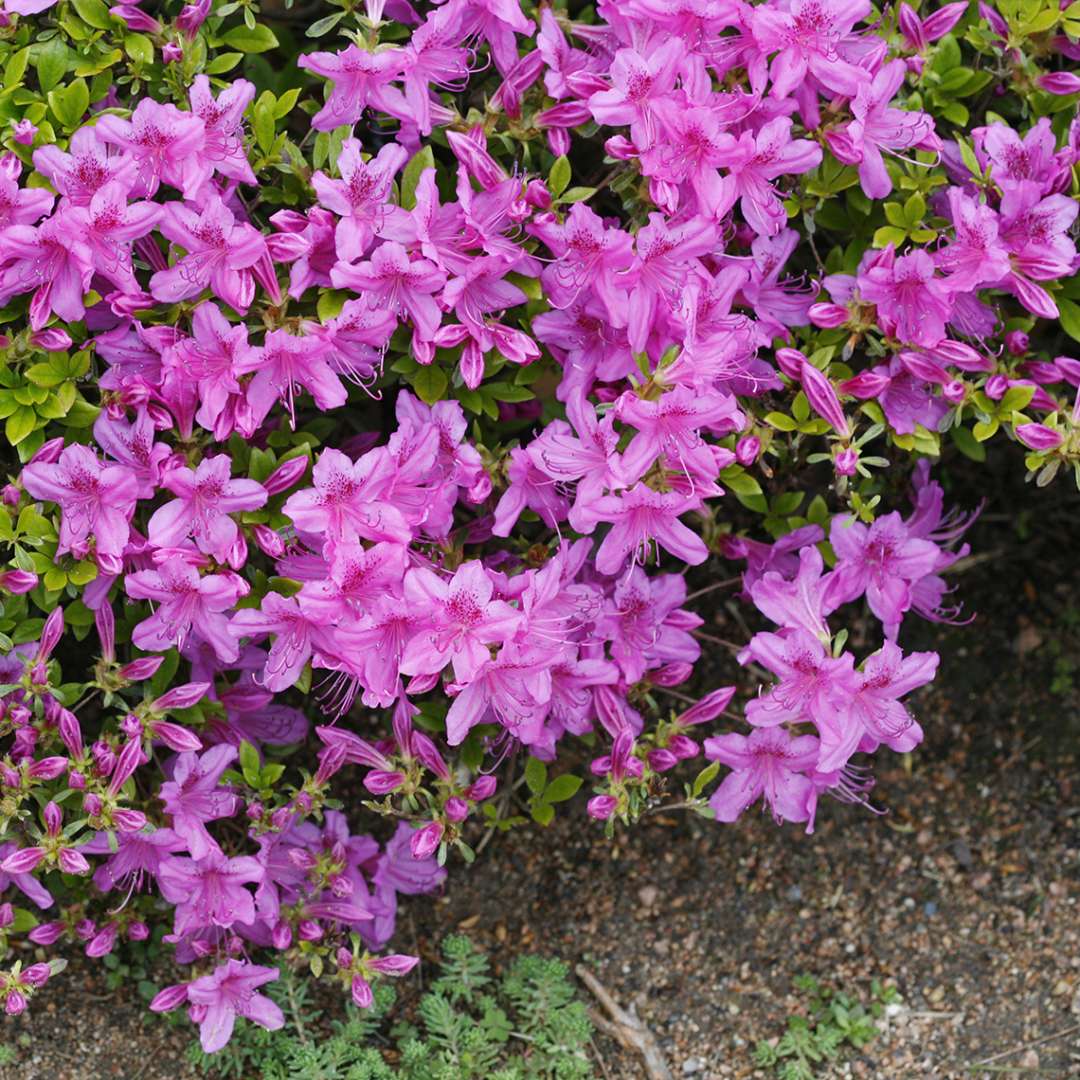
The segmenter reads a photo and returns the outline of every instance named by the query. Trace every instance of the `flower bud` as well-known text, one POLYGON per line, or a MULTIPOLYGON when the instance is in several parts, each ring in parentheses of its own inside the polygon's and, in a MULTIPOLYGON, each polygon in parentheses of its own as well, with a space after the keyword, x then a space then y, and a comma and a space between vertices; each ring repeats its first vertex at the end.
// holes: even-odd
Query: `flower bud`
POLYGON ((761 442, 758 437, 751 435, 740 438, 736 445, 735 453, 736 461, 744 467, 748 467, 756 461, 761 449, 761 442))
POLYGON ((484 775, 476 778, 465 790, 465 796, 475 802, 482 802, 494 795, 497 789, 497 779, 492 775, 484 775))
POLYGON ((283 921, 276 924, 271 935, 271 940, 274 947, 280 951, 286 950, 291 946, 293 938, 292 930, 288 923, 283 921))
POLYGON ((37 585, 38 577, 34 572, 16 569, 0 572, 0 588, 12 595, 19 595, 27 593, 37 585))
POLYGON ((590 799, 587 805, 587 813, 596 820, 605 821, 609 819, 617 808, 617 799, 609 795, 601 795, 590 799))
POLYGON ((164 656, 147 656, 135 659, 119 669, 118 676, 125 681, 135 683, 148 680, 153 676, 164 661, 164 656))
POLYGON ((1029 336, 1025 332, 1017 330, 1018 331, 1011 331, 1005 334, 1005 341, 1006 347, 1011 355, 1018 356, 1025 354, 1028 350, 1029 344, 1029 336))
POLYGON ((444 807, 444 813, 448 820, 455 823, 459 823, 465 820, 469 813, 468 803, 464 799, 454 796, 448 799, 444 807))
POLYGON ((960 404, 965 400, 967 392, 966 386, 962 380, 951 380, 942 387, 942 396, 952 405, 956 405, 960 404))
POLYGON ((150 931, 146 923, 140 921, 136 921, 129 924, 127 928, 126 933, 128 940, 139 942, 149 939, 150 931))
POLYGON ((834 461, 834 470, 838 476, 849 477, 854 476, 857 470, 858 456, 858 451, 853 447, 845 447, 836 454, 834 461))
POLYGON ((51 352, 62 352, 71 349, 73 345, 72 337, 63 329, 58 327, 49 327, 32 333, 29 339, 30 343, 39 349, 51 352))
POLYGON ((56 464, 64 448, 64 440, 62 436, 46 441, 31 458, 29 464, 56 464))
POLYGON ((353 978, 351 982, 351 993, 352 999, 355 1005, 360 1008, 365 1009, 369 1008, 373 1003, 373 994, 370 984, 361 975, 357 974, 353 978))
POLYGON ((181 46, 175 42, 169 42, 163 46, 161 51, 163 64, 168 64, 178 62, 183 59, 183 51, 181 46))
POLYGON ((850 312, 844 307, 831 303, 814 303, 808 310, 809 317, 813 325, 819 328, 826 329, 838 328, 846 324, 850 319, 850 312))
POLYGON ((310 465, 309 459, 303 455, 299 455, 280 464, 262 484, 269 496, 274 496, 290 488, 300 480, 310 465))
POLYGON ((1063 443, 1063 434, 1045 425, 1037 423, 1029 423, 1016 426, 1014 430, 1019 441, 1031 449, 1037 451, 1045 451, 1055 449, 1063 443))
POLYGON ((410 838, 410 851, 413 858, 418 860, 430 857, 438 848, 441 842, 443 834, 443 825, 438 822, 433 822, 414 832, 410 838))
POLYGON ((21 145, 29 146, 33 144, 35 138, 38 132, 37 126, 27 119, 22 119, 12 124, 12 139, 21 145))
POLYGON ((44 946, 52 945, 59 939, 66 929, 65 924, 60 921, 53 921, 38 925, 28 932, 27 936, 33 943, 44 946))
POLYGON ((647 760, 650 768, 656 772, 665 772, 675 767, 678 763, 678 759, 674 753, 667 749, 663 748, 656 748, 647 752, 647 760))
POLYGON ((1005 375, 999 374, 994 374, 988 379, 984 387, 984 391, 989 398, 996 401, 1003 398, 1009 387, 1008 379, 1005 375))
POLYGON ((690 678, 693 673, 693 665, 689 663, 676 661, 648 673, 649 680, 654 686, 672 687, 682 684, 690 678))
POLYGON ((736 688, 732 686, 718 688, 704 695, 699 701, 682 712, 676 719, 679 724, 687 727, 713 720, 727 708, 735 694, 736 688))
POLYGON ((210 686, 208 682, 192 682, 173 688, 150 704, 150 711, 157 713, 163 713, 174 708, 179 709, 188 708, 198 703, 205 695, 210 686))
POLYGON ((252 535, 256 544, 263 553, 274 559, 280 558, 285 553, 285 544, 280 535, 274 530, 262 524, 257 524, 252 529, 252 535))
POLYGON ((187 1000, 187 985, 172 985, 161 990, 152 1000, 149 1005, 150 1010, 156 1012, 167 1012, 173 1010, 187 1000))

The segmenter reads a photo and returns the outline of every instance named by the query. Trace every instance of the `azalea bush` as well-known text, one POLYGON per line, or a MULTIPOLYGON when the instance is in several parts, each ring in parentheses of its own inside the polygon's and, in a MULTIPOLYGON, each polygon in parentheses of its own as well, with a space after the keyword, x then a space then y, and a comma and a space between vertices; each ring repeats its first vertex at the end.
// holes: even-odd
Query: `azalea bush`
POLYGON ((731 824, 752 806, 811 831, 826 797, 871 804, 875 753, 914 751, 923 733, 905 698, 935 678, 939 657, 901 644, 911 621, 968 618, 947 580, 979 499, 947 507, 937 473, 958 457, 984 462, 989 441, 1039 485, 1080 469, 1080 362, 1065 354, 1080 335, 1077 221, 1080 4, 1041 0, 873 8, 868 0, 367 1, 296 4, 4 0, 1 32, 0 413, 9 450, 1 510, 0 1001, 19 1014, 77 946, 99 958, 162 927, 184 973, 150 1008, 186 1008, 208 1053, 226 1044, 238 1016, 275 1030, 284 1017, 265 988, 286 964, 370 1007, 378 980, 408 973, 417 958, 392 951, 398 898, 445 889, 487 835, 534 819, 542 828, 575 795, 609 833, 668 803, 731 824))

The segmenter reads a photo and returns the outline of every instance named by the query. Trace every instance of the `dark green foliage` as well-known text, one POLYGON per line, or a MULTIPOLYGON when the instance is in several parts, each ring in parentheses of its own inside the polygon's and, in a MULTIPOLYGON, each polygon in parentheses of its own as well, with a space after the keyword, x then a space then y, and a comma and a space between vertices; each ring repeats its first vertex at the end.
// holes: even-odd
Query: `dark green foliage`
POLYGON ((265 989, 286 1014, 286 1027, 273 1033, 240 1019, 231 1042, 218 1054, 206 1056, 195 1042, 188 1056, 195 1065, 220 1080, 411 1080, 589 1080, 595 1073, 586 1051, 592 1030, 584 1005, 578 1000, 565 963, 536 956, 519 957, 500 981, 492 977, 488 960, 466 937, 454 936, 444 941, 440 974, 418 1003, 416 1023, 400 1023, 389 1029, 389 1039, 380 1034, 395 994, 385 982, 376 984, 374 1008, 363 1012, 349 1007, 349 1021, 320 1024, 323 1013, 310 1002, 308 983, 288 971, 265 989))
POLYGON ((884 987, 875 979, 871 985, 871 1002, 869 1009, 847 994, 824 987, 812 976, 804 975, 794 979, 795 987, 807 997, 807 1015, 789 1015, 785 1034, 775 1043, 759 1041, 753 1054, 757 1065, 773 1069, 778 1080, 810 1080, 832 1074, 824 1066, 841 1055, 846 1046, 859 1050, 879 1034, 874 1021, 884 1013, 884 1006, 900 999, 893 987, 884 987))

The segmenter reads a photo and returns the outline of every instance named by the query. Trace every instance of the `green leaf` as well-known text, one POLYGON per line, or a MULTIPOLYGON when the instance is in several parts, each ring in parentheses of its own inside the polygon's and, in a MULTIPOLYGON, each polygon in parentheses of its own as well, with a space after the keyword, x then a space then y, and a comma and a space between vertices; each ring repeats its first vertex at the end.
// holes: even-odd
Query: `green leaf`
POLYGON ((13 90, 21 84, 28 66, 31 50, 28 46, 12 54, 6 62, 4 70, 4 88, 13 90))
POLYGON ((245 53, 260 53, 268 51, 277 47, 279 43, 275 35, 265 24, 260 23, 252 27, 243 26, 234 28, 227 32, 222 39, 224 44, 245 53))
POLYGON ((765 422, 779 430, 788 432, 796 430, 798 425, 795 420, 785 414, 777 412, 770 412, 764 418, 765 422))
POLYGON ((409 160, 402 174, 400 193, 400 200, 402 208, 410 210, 416 207, 416 198, 415 193, 419 182, 425 170, 436 167, 431 144, 425 144, 423 148, 409 160))
POLYGON ((55 90, 48 94, 48 100, 51 111, 66 129, 73 129, 79 124, 86 112, 89 105, 89 89, 84 79, 76 79, 64 88, 55 90))
POLYGON ((21 442, 35 429, 37 419, 35 411, 31 407, 23 405, 17 408, 6 420, 5 431, 6 438, 10 445, 15 446, 21 442))
POLYGON ((713 780, 718 774, 720 766, 720 761, 714 761, 700 772, 694 780, 691 791, 694 797, 698 797, 713 780))
POLYGON ((100 0, 73 0, 73 5, 80 18, 91 27, 103 30, 111 30, 112 24, 107 6, 100 0))
POLYGON ((128 33, 124 39, 124 47, 127 54, 134 62, 150 66, 154 61, 154 50, 153 43, 150 38, 144 35, 135 33, 128 33))
POLYGON ((444 371, 436 364, 430 364, 419 369, 412 380, 412 385, 417 394, 425 404, 432 405, 442 399, 449 384, 448 378, 444 371))
POLYGON ((560 776, 547 785, 543 795, 543 800, 548 803, 556 803, 565 801, 573 797, 580 788, 583 782, 580 777, 567 773, 560 776))
POLYGON ((904 205, 904 212, 908 226, 917 226, 922 220, 926 211, 926 204, 925 199, 920 193, 916 192, 907 199, 904 205))
POLYGON ((548 188, 553 198, 558 198, 567 188, 572 177, 572 169, 567 156, 561 155, 554 163, 548 177, 548 188))
POLYGON ((255 104, 252 111, 253 119, 253 127, 259 148, 268 153, 273 145, 275 134, 274 106, 277 100, 271 91, 264 91, 255 104))
POLYGON ((340 11, 319 19, 310 25, 304 35, 310 38, 317 38, 323 36, 335 27, 348 12, 340 11))
POLYGON ((14 908, 14 921, 8 925, 7 929, 9 933, 24 934, 39 925, 39 921, 35 915, 27 909, 21 908, 14 908))
POLYGON ((888 226, 884 226, 876 230, 874 234, 872 243, 875 248, 884 248, 891 244, 897 247, 906 240, 907 234, 905 229, 888 226))
POLYGON ((205 72, 210 75, 223 74, 233 69, 243 59, 243 54, 239 52, 226 52, 219 54, 206 65, 205 72))
POLYGON ((540 803, 531 808, 531 816, 537 823, 545 827, 551 823, 555 815, 554 807, 547 803, 540 803))
POLYGON ((977 441, 967 428, 960 426, 956 426, 951 429, 951 438, 956 448, 967 457, 977 462, 983 462, 986 458, 986 449, 981 443, 977 441))
POLYGON ((35 63, 35 68, 41 90, 46 93, 54 88, 59 82, 68 69, 71 55, 68 48, 60 38, 54 38, 38 48, 35 63))
POLYGON ((1025 408, 1033 398, 1036 388, 1032 386, 1016 386, 1009 389, 1002 398, 998 407, 999 414, 1005 416, 1025 408))
POLYGON ((1057 303, 1061 327, 1073 339, 1080 342, 1080 306, 1075 301, 1059 297, 1057 303))
POLYGON ((239 760, 244 778, 248 784, 254 787, 258 787, 261 768, 259 754, 254 745, 244 739, 240 744, 239 751, 239 760))
POLYGON ((530 757, 526 764, 524 774, 526 784, 532 794, 538 796, 545 790, 547 779, 547 766, 537 758, 530 757))

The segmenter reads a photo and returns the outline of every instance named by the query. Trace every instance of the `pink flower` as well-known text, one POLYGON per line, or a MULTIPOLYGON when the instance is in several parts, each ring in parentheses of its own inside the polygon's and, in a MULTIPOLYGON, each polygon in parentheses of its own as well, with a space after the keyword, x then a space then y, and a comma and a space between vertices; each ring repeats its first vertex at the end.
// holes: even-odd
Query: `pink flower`
POLYGON ((933 259, 926 251, 919 249, 907 255, 893 258, 890 246, 881 262, 858 275, 859 289, 863 299, 876 305, 883 329, 905 342, 927 346, 936 346, 946 335, 945 325, 952 315, 952 295, 947 282, 935 276, 933 259))
POLYGON ((494 585, 488 572, 479 561, 473 560, 462 565, 449 581, 442 580, 432 571, 421 567, 410 570, 404 578, 404 599, 428 628, 412 638, 406 647, 400 666, 405 675, 435 674, 451 663, 456 681, 467 684, 490 657, 488 644, 507 640, 513 636, 522 616, 502 600, 493 599, 494 585))
POLYGON ((708 738, 703 742, 707 759, 727 764, 732 770, 711 797, 709 803, 719 821, 732 823, 759 798, 764 797, 776 821, 804 822, 809 818, 807 802, 813 787, 806 774, 814 768, 819 753, 819 740, 811 735, 792 736, 783 727, 754 730, 748 737, 733 733, 708 738))
POLYGON ((32 463, 24 468, 22 476, 25 488, 34 497, 59 503, 62 512, 59 553, 70 552, 80 558, 85 557, 93 547, 97 560, 103 569, 116 574, 120 568, 120 560, 130 532, 129 522, 134 510, 138 487, 135 472, 123 466, 103 466, 89 448, 78 443, 63 450, 56 464, 32 463))
POLYGON ((617 575, 630 555, 633 563, 645 562, 654 544, 692 565, 698 565, 708 558, 708 550, 701 538, 679 520, 679 515, 697 507, 701 501, 695 497, 674 492, 665 493, 657 492, 640 483, 623 494, 603 496, 592 505, 590 512, 593 521, 611 521, 612 526, 596 554, 595 566, 600 573, 617 575))
POLYGON ((200 1041, 204 1053, 214 1053, 224 1047, 231 1037, 236 1017, 240 1016, 268 1030, 279 1030, 284 1024, 284 1017, 279 1007, 269 998, 257 992, 257 988, 280 977, 279 970, 230 959, 212 973, 195 980, 187 986, 187 999, 190 1004, 189 1013, 200 1026, 200 1041))
POLYGON ((262 485, 250 479, 231 479, 231 459, 226 453, 203 459, 195 469, 175 468, 166 471, 161 485, 178 497, 154 512, 148 524, 148 536, 151 544, 160 547, 177 547, 187 536, 192 536, 200 550, 212 556, 219 562, 225 562, 239 535, 238 527, 230 514, 259 508, 267 501, 267 494, 262 485))
POLYGON ((237 757, 237 749, 229 745, 217 745, 199 756, 192 752, 181 753, 177 758, 171 779, 162 785, 159 793, 166 813, 171 815, 173 832, 184 842, 193 858, 201 859, 212 853, 221 853, 218 845, 206 829, 206 822, 234 815, 240 804, 239 798, 220 785, 221 776, 237 757))
POLYGON ((207 287, 239 313, 245 314, 254 297, 254 280, 250 268, 267 254, 266 243, 261 234, 250 225, 239 223, 217 194, 205 199, 200 211, 176 202, 167 203, 160 227, 162 234, 183 248, 186 253, 174 267, 156 272, 150 280, 150 291, 156 299, 171 303, 198 295, 207 287))

